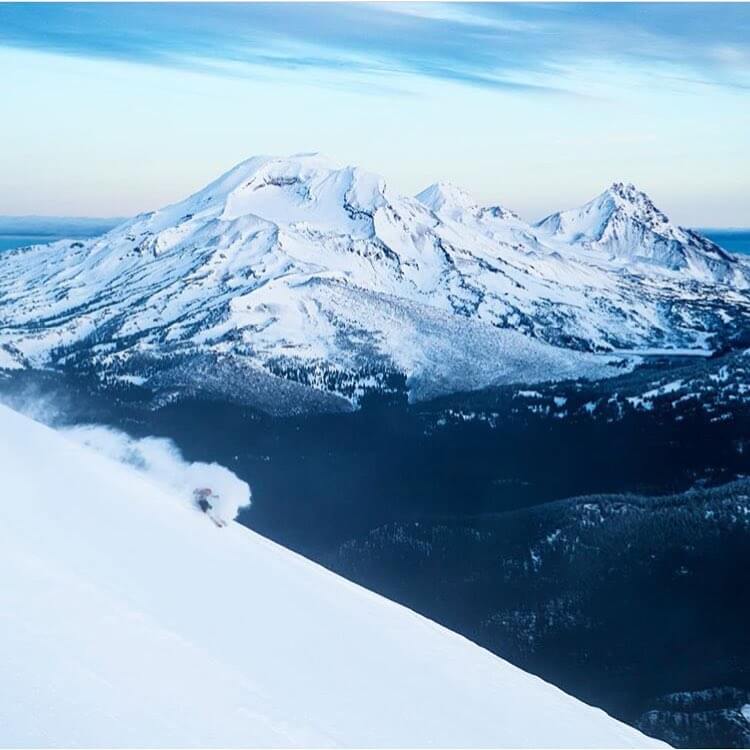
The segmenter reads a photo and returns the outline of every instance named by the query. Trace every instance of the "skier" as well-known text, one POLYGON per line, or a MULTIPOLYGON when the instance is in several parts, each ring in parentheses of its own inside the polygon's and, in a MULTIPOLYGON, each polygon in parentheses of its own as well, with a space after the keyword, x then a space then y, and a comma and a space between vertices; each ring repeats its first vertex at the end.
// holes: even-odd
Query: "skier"
POLYGON ((213 512, 213 505, 210 501, 210 499, 218 500, 218 496, 209 488, 196 488, 193 493, 195 503, 202 512, 209 516, 217 527, 225 527, 227 523, 213 512))

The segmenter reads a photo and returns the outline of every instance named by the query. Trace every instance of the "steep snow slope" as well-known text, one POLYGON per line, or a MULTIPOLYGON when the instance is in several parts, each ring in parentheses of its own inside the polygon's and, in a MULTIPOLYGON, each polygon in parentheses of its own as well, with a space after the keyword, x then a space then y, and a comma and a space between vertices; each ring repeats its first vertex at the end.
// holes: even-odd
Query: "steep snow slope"
POLYGON ((350 583, 234 523, 220 530, 200 513, 140 475, 0 405, 0 471, 4 479, 0 515, 0 739, 2 746, 511 746, 636 747, 658 746, 655 742, 431 622, 350 583))
MULTIPOLYGON (((551 219, 539 231, 553 238, 544 243, 535 230, 503 207, 482 207, 462 190, 441 183, 412 198, 395 194, 382 178, 355 167, 341 167, 315 154, 286 158, 257 157, 242 163, 187 200, 131 220, 98 239, 82 243, 60 242, 4 254, 0 279, 0 345, 7 358, 27 366, 72 365, 120 377, 146 377, 149 384, 204 383, 195 361, 203 357, 203 371, 234 373, 215 387, 236 394, 236 382, 248 376, 291 379, 355 399, 365 389, 380 386, 391 372, 405 375, 415 396, 523 379, 527 382, 572 377, 602 377, 613 373, 612 358, 591 355, 590 351, 650 347, 700 347, 750 316, 745 267, 695 235, 673 234, 669 251, 691 259, 684 268, 675 263, 624 263, 551 229, 551 219)), ((632 231, 627 241, 640 242, 646 236, 632 231)), ((646 250, 631 250, 638 259, 646 250)))
POLYGON ((747 280, 742 264, 714 243, 691 230, 682 228, 674 224, 656 207, 648 196, 631 184, 614 183, 611 187, 582 207, 551 215, 537 224, 536 229, 543 238, 602 251, 617 259, 646 261, 670 269, 682 272, 702 280, 730 282, 746 288, 747 280))

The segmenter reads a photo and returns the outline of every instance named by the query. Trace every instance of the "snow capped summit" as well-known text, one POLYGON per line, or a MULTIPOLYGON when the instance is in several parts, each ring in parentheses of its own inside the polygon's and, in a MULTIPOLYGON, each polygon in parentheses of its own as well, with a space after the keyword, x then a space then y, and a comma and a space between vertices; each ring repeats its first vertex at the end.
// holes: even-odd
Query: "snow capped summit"
POLYGON ((519 218, 511 211, 500 206, 482 206, 465 190, 448 182, 441 181, 433 184, 416 195, 416 199, 432 211, 437 214, 461 221, 468 215, 476 219, 487 218, 513 219, 520 222, 519 218))
POLYGON ((614 182, 603 194, 619 209, 630 213, 645 223, 662 224, 668 224, 668 219, 655 205, 646 193, 638 189, 631 183, 614 182))
POLYGON ((676 228, 672 226, 666 216, 658 210, 649 197, 630 183, 616 182, 598 196, 580 208, 554 214, 537 223, 536 227, 544 234, 557 236, 571 242, 601 242, 614 222, 629 220, 638 223, 655 231, 663 232, 670 237, 674 235, 676 228))
POLYGON ((684 271, 696 277, 746 285, 747 280, 735 259, 709 240, 674 224, 655 205, 648 195, 630 183, 615 182, 596 198, 579 208, 553 214, 536 224, 535 228, 542 239, 604 252, 613 258, 645 261, 675 271, 684 271))
MULTIPOLYGON (((712 335, 720 339, 749 314, 747 266, 698 235, 670 224, 636 188, 617 184, 579 210, 562 212, 533 228, 504 208, 480 206, 465 191, 441 182, 412 198, 394 193, 383 178, 355 166, 343 166, 315 153, 282 158, 263 156, 246 160, 185 200, 125 222, 99 238, 81 242, 61 242, 3 253, 0 285, 0 368, 26 366, 94 369, 104 378, 145 378, 148 387, 209 387, 238 399, 283 389, 295 403, 301 391, 351 402, 395 376, 404 377, 413 398, 510 382, 603 376, 618 373, 623 360, 592 352, 645 347, 704 347, 712 335)), ((274 408, 283 399, 267 397, 274 408)))
POLYGON ((336 227, 342 224, 356 222, 359 214, 369 214, 387 203, 385 182, 383 178, 353 166, 343 166, 321 154, 301 154, 283 159, 265 156, 251 158, 239 164, 205 187, 185 200, 146 216, 150 231, 156 231, 186 221, 206 223, 211 220, 229 222, 248 217, 256 217, 281 225, 310 220, 318 226, 336 227))
POLYGON ((415 196, 418 201, 432 210, 437 212, 446 209, 472 210, 478 208, 478 204, 468 192, 450 182, 440 181, 429 186, 415 196))
POLYGON ((4 747, 657 747, 663 745, 411 611, 363 589, 233 522, 218 529, 205 515, 164 486, 0 405, 0 469, 4 489, 0 506, 0 722, 4 747), (37 470, 43 454, 45 472, 37 470))

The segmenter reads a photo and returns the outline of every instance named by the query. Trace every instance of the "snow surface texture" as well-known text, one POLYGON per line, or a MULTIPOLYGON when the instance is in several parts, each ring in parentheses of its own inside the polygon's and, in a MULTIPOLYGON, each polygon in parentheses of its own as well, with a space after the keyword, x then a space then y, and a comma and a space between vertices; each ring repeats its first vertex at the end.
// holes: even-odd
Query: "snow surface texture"
POLYGON ((4 488, 0 511, 0 739, 2 746, 357 746, 657 747, 662 745, 426 619, 357 586, 233 523, 219 529, 179 496, 130 467, 114 461, 0 405, 0 469, 4 488))
MULTIPOLYGON (((173 382, 207 381, 195 362, 214 375, 230 371, 293 380, 319 391, 333 391, 353 401, 395 372, 406 376, 413 397, 520 381, 530 383, 574 377, 598 378, 620 372, 626 356, 594 353, 657 347, 708 348, 711 336, 750 315, 749 265, 696 234, 673 225, 635 187, 616 184, 584 208, 555 215, 532 227, 501 206, 482 206, 458 188, 440 182, 412 198, 393 193, 381 177, 352 166, 341 167, 316 154, 286 158, 256 157, 242 163, 185 201, 131 219, 100 238, 76 243, 62 241, 3 254, 0 282, 0 367, 76 365, 127 382, 164 386, 171 370, 173 382)), ((236 380, 224 375, 224 391, 237 393, 236 380)))

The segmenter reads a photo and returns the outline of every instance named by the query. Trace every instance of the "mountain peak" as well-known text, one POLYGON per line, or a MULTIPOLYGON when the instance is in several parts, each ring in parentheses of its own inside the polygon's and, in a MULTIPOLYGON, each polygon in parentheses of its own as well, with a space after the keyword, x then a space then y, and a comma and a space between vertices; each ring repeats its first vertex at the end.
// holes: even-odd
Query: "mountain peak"
POLYGON ((615 181, 600 194, 580 207, 563 211, 551 215, 534 225, 544 234, 557 237, 571 243, 588 243, 600 241, 615 223, 630 222, 637 222, 650 230, 667 233, 670 237, 680 229, 672 225, 666 215, 658 209, 649 196, 633 184, 615 181))
POLYGON ((342 164, 324 155, 317 153, 300 153, 285 157, 265 155, 258 155, 247 158, 231 168, 196 194, 211 193, 227 193, 243 185, 254 184, 256 188, 264 182, 278 178, 290 183, 292 179, 302 182, 318 174, 337 172, 345 169, 342 164))
POLYGON ((674 224, 653 202, 649 196, 631 183, 615 182, 604 192, 579 208, 552 214, 535 225, 543 238, 571 246, 606 252, 610 257, 640 261, 677 271, 687 271, 697 278, 716 280, 727 280, 735 277, 736 264, 734 260, 712 242, 691 231, 674 224))
POLYGON ((626 183, 624 182, 614 181, 606 191, 626 199, 632 199, 636 195, 645 195, 645 192, 641 191, 631 182, 626 183))
POLYGON ((433 211, 437 211, 445 209, 474 209, 479 207, 477 201, 465 190, 447 181, 439 181, 426 188, 415 196, 418 201, 433 211))
POLYGON ((616 209, 627 211, 630 216, 650 225, 654 223, 666 225, 669 221, 665 214, 659 210, 651 199, 645 192, 640 190, 632 183, 615 182, 594 202, 598 202, 602 199, 606 202, 611 202, 616 209))
POLYGON ((487 206, 480 204, 469 192, 448 181, 442 181, 432 184, 414 197, 433 212, 446 214, 455 219, 461 220, 467 215, 477 219, 513 219, 518 220, 518 216, 511 211, 499 205, 487 206))
POLYGON ((352 165, 345 165, 318 153, 299 153, 287 157, 269 156, 254 156, 239 163, 202 189, 180 202, 156 212, 158 227, 148 227, 152 230, 172 225, 186 219, 231 221, 244 216, 256 216, 278 224, 284 224, 315 217, 325 226, 351 218, 358 212, 369 212, 386 203, 386 185, 383 177, 352 165))

